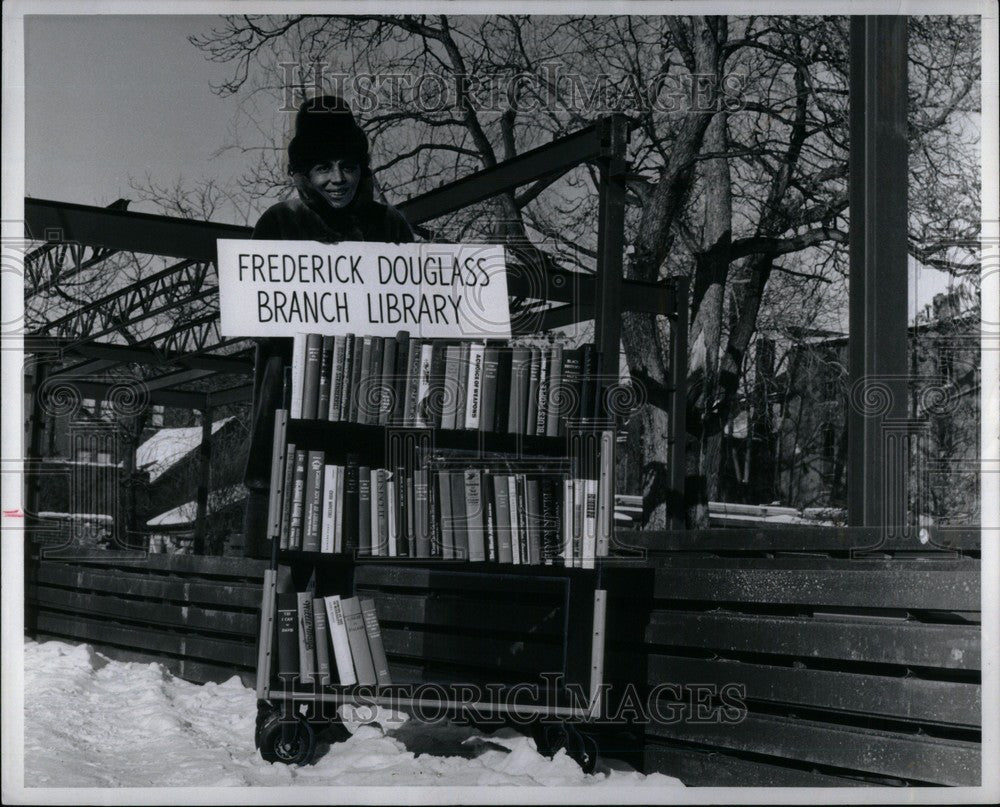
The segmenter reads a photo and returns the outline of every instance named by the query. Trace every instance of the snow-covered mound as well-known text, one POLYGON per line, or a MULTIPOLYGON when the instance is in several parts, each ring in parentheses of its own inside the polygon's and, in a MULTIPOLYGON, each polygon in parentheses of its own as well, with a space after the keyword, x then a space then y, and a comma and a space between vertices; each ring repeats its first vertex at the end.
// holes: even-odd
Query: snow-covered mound
POLYGON ((449 724, 423 725, 399 715, 378 715, 380 723, 360 725, 350 740, 321 748, 316 763, 305 767, 266 764, 254 748, 255 694, 235 677, 224 683, 198 685, 176 678, 157 664, 127 663, 108 659, 87 645, 28 641, 25 647, 25 781, 35 787, 121 787, 317 785, 411 785, 681 786, 678 780, 658 774, 644 776, 615 762, 615 770, 604 764, 597 774, 587 775, 561 751, 551 760, 539 754, 532 739, 506 728, 486 736, 473 729, 449 724))

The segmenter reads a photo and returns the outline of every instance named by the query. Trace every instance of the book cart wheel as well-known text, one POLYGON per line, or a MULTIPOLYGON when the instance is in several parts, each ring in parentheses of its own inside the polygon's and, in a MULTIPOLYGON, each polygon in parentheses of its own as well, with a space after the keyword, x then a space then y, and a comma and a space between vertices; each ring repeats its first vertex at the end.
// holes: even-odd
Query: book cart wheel
POLYGON ((307 720, 300 716, 296 716, 290 719, 283 720, 281 714, 275 711, 263 721, 257 734, 257 746, 263 759, 270 763, 280 762, 286 764, 306 765, 312 761, 316 748, 316 733, 307 720))

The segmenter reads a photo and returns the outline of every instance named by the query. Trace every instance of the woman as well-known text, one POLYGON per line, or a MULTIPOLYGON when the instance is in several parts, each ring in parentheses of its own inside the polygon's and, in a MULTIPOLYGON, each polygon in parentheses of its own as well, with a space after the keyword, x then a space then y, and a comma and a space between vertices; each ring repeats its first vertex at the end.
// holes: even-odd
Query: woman
MULTIPOLYGON (((252 234, 253 239, 284 240, 312 240, 327 243, 346 241, 369 241, 389 243, 412 242, 413 234, 403 215, 390 206, 375 201, 368 140, 345 101, 337 96, 318 96, 303 103, 296 116, 295 133, 288 147, 289 171, 298 195, 274 205, 261 216, 252 234)), ((266 547, 267 504, 270 474, 274 410, 282 405, 284 366, 290 362, 292 338, 258 339, 255 373, 254 410, 251 438, 244 481, 250 492, 245 523, 247 545, 258 549, 253 554, 262 554, 266 547)))

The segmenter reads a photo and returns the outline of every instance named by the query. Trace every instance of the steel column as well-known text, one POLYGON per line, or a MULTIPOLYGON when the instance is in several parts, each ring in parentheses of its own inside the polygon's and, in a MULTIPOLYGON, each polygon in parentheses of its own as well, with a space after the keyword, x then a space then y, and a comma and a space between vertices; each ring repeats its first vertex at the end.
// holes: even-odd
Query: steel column
POLYGON ((209 489, 210 485, 212 418, 212 409, 206 406, 201 412, 202 425, 201 442, 199 449, 199 480, 197 492, 194 543, 193 552, 200 556, 205 554, 205 539, 209 489))
POLYGON ((672 321, 669 376, 670 382, 669 418, 671 441, 669 448, 669 489, 667 497, 667 512, 668 528, 672 530, 684 529, 686 522, 685 489, 686 467, 685 453, 686 429, 688 333, 689 278, 676 276, 673 280, 673 291, 670 317, 672 321))
POLYGON ((851 526, 901 527, 907 519, 905 490, 887 488, 888 459, 884 443, 886 422, 906 416, 907 330, 907 192, 908 170, 907 107, 907 36, 905 16, 855 16, 851 20, 850 117, 850 361, 851 399, 848 413, 848 518, 851 526))

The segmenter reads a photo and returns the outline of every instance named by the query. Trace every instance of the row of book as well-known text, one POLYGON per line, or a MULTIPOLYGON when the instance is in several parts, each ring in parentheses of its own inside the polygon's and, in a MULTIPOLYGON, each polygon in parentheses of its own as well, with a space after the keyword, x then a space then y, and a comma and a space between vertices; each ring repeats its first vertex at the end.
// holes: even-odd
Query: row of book
POLYGON ((469 430, 507 434, 558 437, 565 433, 565 418, 585 419, 599 417, 595 348, 591 343, 573 349, 557 345, 540 346, 499 344, 491 341, 450 341, 413 338, 404 330, 395 337, 295 335, 290 380, 289 409, 293 418, 351 422, 360 424, 469 430))
POLYGON ((338 595, 316 597, 313 591, 298 592, 278 593, 276 597, 276 612, 278 667, 279 676, 296 678, 301 684, 344 685, 368 685, 389 686, 391 679, 373 599, 342 598, 338 595))
POLYGON ((284 441, 287 411, 277 410, 273 453, 268 536, 279 542, 279 549, 389 557, 431 558, 523 564, 558 563, 592 568, 595 558, 606 555, 614 516, 613 431, 594 433, 593 462, 585 463, 587 470, 580 474, 566 473, 564 461, 542 459, 509 461, 425 457, 416 467, 380 468, 360 464, 356 455, 347 455, 345 464, 327 463, 323 450, 309 450, 284 441))

